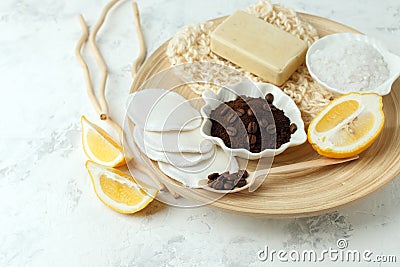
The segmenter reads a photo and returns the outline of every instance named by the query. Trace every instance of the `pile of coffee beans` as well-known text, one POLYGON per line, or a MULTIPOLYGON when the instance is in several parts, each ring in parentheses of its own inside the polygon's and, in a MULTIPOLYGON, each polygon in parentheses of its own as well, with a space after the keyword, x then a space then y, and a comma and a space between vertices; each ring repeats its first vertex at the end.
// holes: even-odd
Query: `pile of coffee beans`
POLYGON ((273 105, 274 97, 270 92, 263 98, 254 98, 245 96, 241 96, 234 100, 220 104, 216 109, 211 112, 210 117, 212 122, 211 133, 212 136, 221 138, 227 147, 235 149, 239 148, 243 148, 255 153, 261 152, 266 149, 276 149, 280 147, 285 143, 289 142, 292 134, 297 130, 297 125, 290 123, 290 119, 285 116, 284 112, 273 105))
POLYGON ((221 174, 217 173, 213 173, 208 176, 208 185, 213 188, 217 190, 231 190, 235 188, 236 187, 242 187, 246 185, 247 183, 246 179, 244 179, 248 177, 248 172, 245 170, 240 170, 237 172, 233 173, 225 172, 221 174))

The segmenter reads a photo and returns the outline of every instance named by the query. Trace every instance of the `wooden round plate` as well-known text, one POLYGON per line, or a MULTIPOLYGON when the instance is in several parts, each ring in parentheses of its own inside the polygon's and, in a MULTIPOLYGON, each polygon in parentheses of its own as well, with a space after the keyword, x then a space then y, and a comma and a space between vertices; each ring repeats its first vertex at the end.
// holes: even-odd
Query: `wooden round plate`
MULTIPOLYGON (((228 211, 256 216, 277 217, 297 217, 317 215, 337 210, 345 205, 362 198, 378 189, 396 177, 400 172, 400 132, 399 128, 400 122, 400 78, 393 85, 391 94, 384 97, 384 111, 386 118, 384 129, 376 142, 355 161, 335 166, 314 169, 281 175, 269 175, 259 189, 253 193, 243 192, 227 195, 209 204, 215 207, 228 211)), ((144 63, 132 85, 131 93, 141 88, 145 81, 155 74, 171 66, 165 53, 168 43, 164 43, 144 63)), ((314 159, 319 157, 308 143, 289 149, 274 159, 273 166, 279 166, 314 159)), ((299 13, 301 19, 312 24, 318 31, 320 36, 341 32, 358 32, 352 28, 324 18, 299 13)), ((212 198, 207 191, 200 189, 186 189, 165 175, 159 178, 167 183, 180 195, 186 198, 204 202, 208 202, 212 198)), ((198 97, 187 88, 181 88, 176 90, 187 98, 198 97)), ((213 20, 216 24, 221 23, 224 17, 213 20)), ((156 169, 157 164, 153 163, 156 169)))

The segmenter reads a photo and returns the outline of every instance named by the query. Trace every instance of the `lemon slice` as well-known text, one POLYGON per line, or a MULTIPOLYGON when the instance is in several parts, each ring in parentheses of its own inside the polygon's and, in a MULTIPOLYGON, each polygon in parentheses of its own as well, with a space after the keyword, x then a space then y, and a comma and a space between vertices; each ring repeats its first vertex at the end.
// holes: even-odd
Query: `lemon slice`
POLYGON ((154 199, 158 192, 158 191, 145 183, 136 181, 133 177, 118 170, 100 165, 92 161, 87 161, 86 166, 89 173, 97 196, 105 205, 120 213, 129 214, 134 213, 144 208, 154 199))
POLYGON ((114 167, 124 165, 126 162, 123 151, 122 147, 107 133, 102 129, 96 125, 87 120, 85 116, 81 116, 82 132, 82 142, 84 151, 88 158, 93 161, 99 164, 110 167, 114 167))
POLYGON ((382 99, 380 95, 373 93, 351 93, 342 96, 333 101, 312 120, 308 129, 308 140, 316 151, 321 155, 334 158, 344 158, 356 155, 368 148, 376 139, 382 130, 384 123, 384 117, 382 99))

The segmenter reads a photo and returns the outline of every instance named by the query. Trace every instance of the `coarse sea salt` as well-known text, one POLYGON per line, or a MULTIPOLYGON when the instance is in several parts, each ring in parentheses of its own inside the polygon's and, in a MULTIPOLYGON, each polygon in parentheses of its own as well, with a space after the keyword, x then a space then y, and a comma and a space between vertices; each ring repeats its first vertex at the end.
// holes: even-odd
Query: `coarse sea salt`
POLYGON ((386 62, 381 54, 371 45, 362 41, 354 40, 350 40, 345 42, 334 42, 321 49, 316 50, 310 57, 310 66, 321 81, 334 88, 337 88, 344 92, 366 92, 376 89, 389 78, 390 73, 386 62))

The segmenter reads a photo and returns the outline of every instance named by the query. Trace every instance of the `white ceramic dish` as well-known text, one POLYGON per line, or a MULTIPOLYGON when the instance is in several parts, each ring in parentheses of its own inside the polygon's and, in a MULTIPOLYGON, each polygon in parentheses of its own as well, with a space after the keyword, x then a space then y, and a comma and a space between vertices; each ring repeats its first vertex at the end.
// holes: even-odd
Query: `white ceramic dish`
POLYGON ((336 94, 343 94, 349 92, 339 89, 341 88, 335 88, 329 85, 325 82, 319 79, 315 72, 310 65, 310 57, 318 50, 322 50, 327 46, 333 43, 346 42, 353 40, 361 41, 371 45, 383 56, 385 62, 387 63, 390 74, 388 79, 376 89, 367 91, 377 93, 381 95, 386 95, 390 93, 392 85, 400 75, 400 57, 390 52, 378 41, 366 36, 361 34, 349 33, 338 33, 336 34, 328 35, 318 40, 311 45, 307 52, 306 57, 306 64, 311 75, 314 80, 327 89, 336 94))
POLYGON ((227 152, 233 155, 241 158, 253 160, 265 157, 272 157, 281 153, 289 147, 296 146, 304 143, 307 139, 304 127, 304 123, 301 118, 301 114, 298 108, 292 99, 284 93, 277 87, 271 84, 265 83, 254 83, 247 81, 232 85, 228 85, 220 89, 217 94, 210 90, 204 92, 202 97, 206 103, 201 109, 201 113, 203 117, 203 121, 201 127, 201 134, 207 139, 218 145, 227 152), (274 99, 273 104, 278 108, 284 111, 285 115, 290 119, 291 123, 295 123, 297 127, 297 131, 293 134, 291 136, 290 142, 283 144, 279 149, 266 149, 258 153, 253 153, 245 149, 234 149, 228 148, 220 138, 211 136, 211 127, 212 123, 209 117, 212 110, 216 109, 221 103, 234 100, 240 95, 245 95, 251 97, 264 97, 269 93, 274 94, 274 99))

